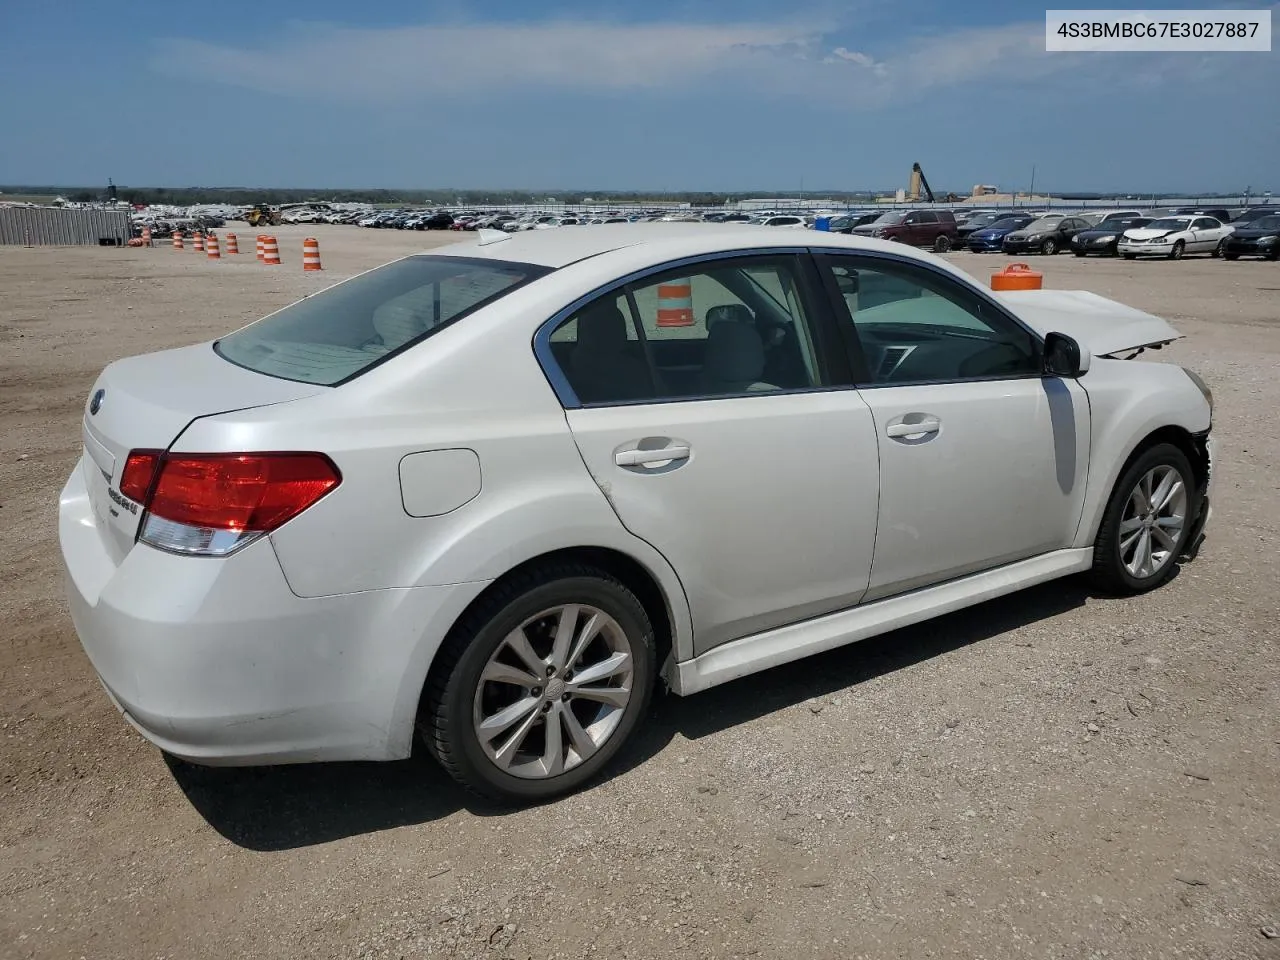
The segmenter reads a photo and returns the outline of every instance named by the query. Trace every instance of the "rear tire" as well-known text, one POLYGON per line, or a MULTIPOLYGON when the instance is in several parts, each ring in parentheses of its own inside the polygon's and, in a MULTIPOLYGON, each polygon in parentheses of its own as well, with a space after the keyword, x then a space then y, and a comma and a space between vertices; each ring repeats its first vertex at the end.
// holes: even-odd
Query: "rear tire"
POLYGON ((1131 261, 1136 259, 1137 254, 1128 253, 1124 253, 1123 256, 1125 260, 1131 261))
POLYGON ((939 235, 936 239, 934 245, 934 252, 941 253, 947 252, 951 249, 952 245, 951 239, 945 235, 939 235))
POLYGON ((1164 584, 1173 574, 1199 513, 1201 504, 1193 471, 1185 454, 1173 444, 1160 443, 1140 453, 1120 476, 1111 494, 1095 541, 1093 567, 1089 576, 1095 586, 1113 594, 1135 594, 1152 590, 1164 584))
POLYGON ((484 597, 453 627, 437 655, 424 691, 418 722, 419 735, 432 755, 456 781, 481 798, 497 802, 536 803, 572 792, 597 777, 624 746, 647 713, 657 670, 653 629, 643 605, 623 583, 602 570, 579 563, 547 563, 515 576, 484 597), (616 661, 618 669, 587 681, 574 679, 574 671, 603 673, 616 661), (558 634, 567 639, 564 648, 555 642, 558 634))
POLYGON ((1079 258, 1082 258, 1086 256, 1085 252, 1081 251, 1073 251, 1074 255, 1079 258))
POLYGON ((1212 256, 1215 258, 1219 258, 1224 256, 1227 242, 1225 238, 1219 241, 1219 244, 1213 249, 1212 256))

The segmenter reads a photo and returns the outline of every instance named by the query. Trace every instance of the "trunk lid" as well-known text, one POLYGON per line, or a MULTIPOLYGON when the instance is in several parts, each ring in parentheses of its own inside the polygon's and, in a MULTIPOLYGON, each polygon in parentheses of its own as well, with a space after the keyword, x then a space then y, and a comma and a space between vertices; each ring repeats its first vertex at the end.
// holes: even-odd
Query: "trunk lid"
POLYGON ((1052 332, 1063 333, 1075 339, 1095 356, 1102 357, 1146 347, 1155 347, 1180 339, 1183 335, 1161 318, 1087 291, 1028 290, 996 292, 995 296, 1006 304, 1022 319, 1042 336, 1052 332))
POLYGON ((129 452, 136 449, 167 449, 192 421, 197 418, 299 399, 331 388, 279 379, 242 369, 216 355, 210 342, 193 346, 127 358, 108 365, 95 382, 86 401, 82 425, 85 479, 97 526, 118 562, 134 544, 143 507, 120 493, 120 482, 129 452))

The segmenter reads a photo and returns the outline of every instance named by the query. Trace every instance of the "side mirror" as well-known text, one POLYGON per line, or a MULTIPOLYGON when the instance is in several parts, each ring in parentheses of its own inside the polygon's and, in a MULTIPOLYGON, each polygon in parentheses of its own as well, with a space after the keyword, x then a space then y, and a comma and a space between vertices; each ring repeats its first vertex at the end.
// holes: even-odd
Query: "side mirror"
POLYGON ((1076 379, 1088 371, 1091 357, 1087 349, 1080 346, 1074 338, 1058 332, 1051 332, 1045 336, 1042 363, 1042 373, 1046 376, 1076 379))

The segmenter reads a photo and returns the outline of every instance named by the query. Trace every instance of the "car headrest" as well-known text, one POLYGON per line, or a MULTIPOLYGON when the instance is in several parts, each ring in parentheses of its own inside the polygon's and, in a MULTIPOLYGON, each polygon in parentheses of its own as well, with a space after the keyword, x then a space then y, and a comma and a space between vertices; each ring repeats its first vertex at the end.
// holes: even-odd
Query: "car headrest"
POLYGON ((721 322, 716 324, 709 329, 705 361, 706 372, 709 379, 722 383, 752 382, 760 379, 765 365, 764 347, 760 336, 754 325, 721 322))

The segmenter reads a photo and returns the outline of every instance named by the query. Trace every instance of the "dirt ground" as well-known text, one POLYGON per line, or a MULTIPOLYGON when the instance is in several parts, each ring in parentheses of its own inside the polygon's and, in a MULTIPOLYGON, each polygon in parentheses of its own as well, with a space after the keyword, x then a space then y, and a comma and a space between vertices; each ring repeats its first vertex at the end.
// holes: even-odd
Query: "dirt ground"
MULTIPOLYGON (((0 248, 0 697, 0 958, 632 957, 887 958, 1280 958, 1280 943, 1260 931, 1280 923, 1280 634, 1277 612, 1280 505, 1280 264, 1193 258, 1178 262, 1038 261, 1051 287, 1087 289, 1171 318, 1188 337, 1161 357, 1198 369, 1217 394, 1216 512, 1204 552, 1166 588, 1138 599, 1106 599, 1063 581, 685 699, 662 697, 625 771, 597 788, 540 809, 504 813, 475 806, 428 762, 235 770, 173 768, 118 717, 92 673, 65 612, 55 530, 56 495, 79 453, 79 411, 96 372, 113 358, 210 338, 340 277, 453 236, 337 227, 277 228, 286 264, 271 269, 253 262, 253 230, 235 223, 247 253, 212 264, 192 251, 0 248), (301 237, 319 237, 325 273, 301 272, 301 237)), ((959 253, 953 260, 983 279, 1007 260, 959 253)))

